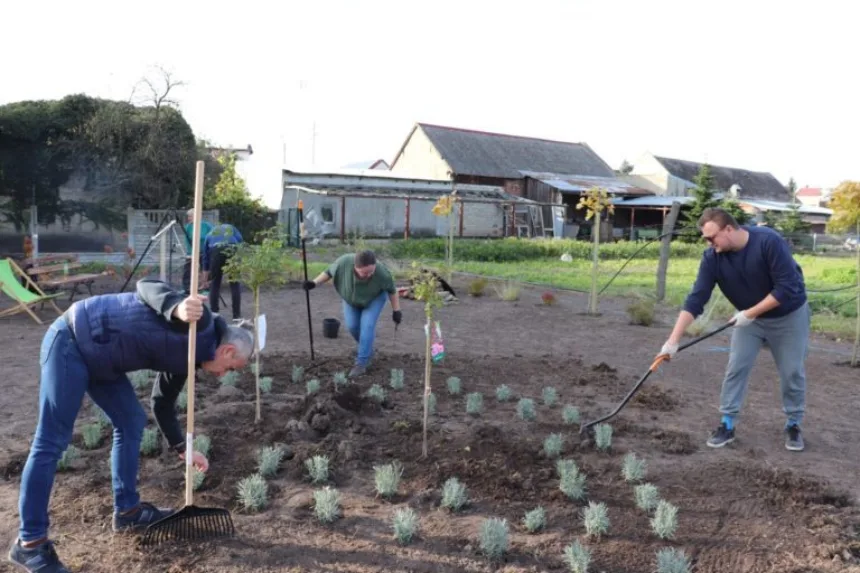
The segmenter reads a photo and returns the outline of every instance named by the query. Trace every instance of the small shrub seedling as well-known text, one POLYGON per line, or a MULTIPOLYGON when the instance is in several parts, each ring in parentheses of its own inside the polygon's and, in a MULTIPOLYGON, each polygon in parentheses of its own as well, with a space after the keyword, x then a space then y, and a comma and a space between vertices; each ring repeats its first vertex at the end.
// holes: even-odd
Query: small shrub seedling
POLYGON ((612 426, 608 424, 598 424, 594 426, 595 438, 595 443, 597 448, 602 451, 608 451, 611 446, 613 430, 612 426))
POLYGON ((188 397, 187 390, 183 389, 180 393, 177 398, 177 402, 176 403, 178 408, 183 411, 187 411, 188 397))
POLYGON ((72 464, 80 458, 80 451, 73 445, 71 443, 63 453, 57 464, 57 471, 66 471, 70 469, 72 464))
POLYGON ((557 460, 556 467, 559 478, 559 488, 569 499, 580 500, 586 498, 586 475, 580 472, 576 464, 573 460, 567 459, 565 460, 557 460))
POLYGON ((306 392, 308 396, 312 395, 320 391, 320 383, 318 379, 312 379, 307 381, 306 386, 306 392))
POLYGON ((598 538, 608 533, 610 524, 607 507, 604 503, 597 503, 593 501, 583 510, 583 522, 588 536, 598 538))
POLYGON ((511 399, 512 395, 512 391, 509 386, 504 384, 496 388, 496 397, 499 402, 505 402, 511 399))
POLYGON ((536 414, 534 400, 529 398, 523 398, 518 401, 517 410, 518 416, 522 419, 528 421, 534 421, 536 418, 536 414))
POLYGON ((626 310, 630 319, 630 323, 634 325, 649 326, 654 322, 655 312, 655 300, 648 298, 639 296, 632 302, 628 306, 626 310))
POLYGON ((314 502, 315 500, 314 511, 315 515, 320 522, 325 524, 334 522, 341 515, 340 500, 340 496, 338 491, 328 486, 314 492, 314 502))
POLYGON ((385 498, 389 498, 396 495, 399 486, 403 471, 401 464, 397 461, 381 466, 374 466, 376 490, 379 495, 385 498))
POLYGON ((544 402, 546 406, 552 407, 556 405, 558 401, 558 397, 557 390, 553 387, 545 387, 542 391, 542 395, 544 402))
POLYGON ((461 393, 461 382, 460 378, 456 377, 449 377, 447 381, 447 386, 448 390, 451 395, 457 395, 461 393))
POLYGON ((657 573, 690 573, 691 562, 686 556, 684 551, 673 548, 663 548, 657 552, 656 556, 657 566, 657 573))
POLYGON ((543 304, 547 306, 554 306, 557 302, 557 297, 551 291, 547 291, 541 294, 541 299, 543 304))
POLYGON ((562 434, 554 433, 548 436, 544 441, 543 446, 543 452, 548 458, 553 459, 560 455, 563 447, 563 439, 561 435, 562 434))
POLYGON ((150 381, 153 376, 153 372, 149 370, 139 370, 131 373, 130 378, 132 384, 135 389, 140 390, 146 388, 150 381))
POLYGON ((401 369, 391 369, 390 385, 393 390, 399 390, 403 389, 404 385, 404 371, 401 369))
POLYGON ((484 295, 486 288, 488 284, 488 280, 484 277, 480 277, 471 281, 469 284, 469 294, 474 297, 480 297, 484 295))
POLYGON ((418 530, 419 518, 413 509, 407 507, 396 510, 393 517, 393 524, 394 536, 398 543, 402 545, 408 544, 415 536, 418 530))
POLYGON ((488 518, 482 524, 480 536, 480 545, 482 550, 487 557, 492 560, 497 560, 503 557, 507 553, 509 546, 509 536, 507 520, 498 518, 488 518))
POLYGON ((348 380, 347 373, 343 371, 339 371, 334 374, 333 379, 333 383, 336 389, 348 384, 348 380))
POLYGON ((327 481, 329 477, 329 457, 321 455, 316 455, 305 461, 305 466, 313 483, 323 483, 327 481))
POLYGON ((85 449, 93 449, 97 447, 101 441, 102 435, 102 426, 98 423, 85 424, 81 429, 85 449))
POLYGON ((159 448, 159 438, 157 429, 147 428, 143 432, 140 447, 140 453, 145 456, 156 454, 159 448))
POLYGON ((293 365, 291 375, 291 379, 294 384, 298 384, 302 382, 304 377, 304 367, 297 365, 293 365))
POLYGON ((562 411, 562 416, 564 423, 568 425, 580 423, 580 414, 579 409, 571 405, 565 405, 562 411))
POLYGON ((570 573, 587 573, 591 562, 591 551, 585 547, 578 540, 565 547, 564 554, 564 560, 570 573))
POLYGON ((645 477, 646 473, 646 462, 632 453, 628 453, 624 458, 622 472, 625 481, 632 482, 642 481, 645 477))
POLYGON ((505 302, 514 302, 519 300, 521 289, 514 281, 509 281, 500 285, 494 285, 494 289, 498 297, 505 302))
POLYGON ((466 486, 460 482, 457 478, 453 477, 447 480, 443 486, 441 505, 453 511, 458 511, 468 502, 466 486))
POLYGON ((99 407, 95 405, 96 415, 96 419, 98 423, 102 426, 106 428, 112 425, 112 423, 106 413, 99 407))
POLYGON ((205 473, 201 471, 194 467, 192 470, 192 486, 194 491, 199 490, 202 486, 204 482, 205 478, 205 473))
POLYGON ((467 394, 466 407, 467 414, 474 415, 478 415, 482 412, 483 408, 483 395, 479 392, 467 394))
POLYGON ((276 475, 284 456, 284 451, 281 447, 268 446, 260 450, 258 456, 258 470, 261 476, 265 478, 276 475))
POLYGON ((224 386, 228 386, 235 387, 238 381, 239 377, 239 373, 235 371, 231 371, 226 373, 219 378, 220 383, 224 386))
POLYGON ((650 521, 652 529, 656 535, 662 539, 669 539, 673 538, 677 527, 677 516, 678 508, 664 500, 660 500, 655 511, 654 516, 650 521))
POLYGON ((267 505, 268 499, 268 486, 263 477, 258 474, 254 474, 241 480, 238 486, 238 497, 241 504, 246 510, 254 512, 259 511, 267 505))
POLYGON ((657 507, 659 499, 659 493, 657 487, 649 483, 647 484, 639 485, 634 487, 634 494, 636 506, 642 510, 648 512, 657 507))
POLYGON ((526 513, 523 520, 523 527, 530 533, 534 533, 545 528, 546 524, 546 513, 543 507, 538 507, 526 513))
POLYGON ((273 378, 270 376, 265 376, 260 378, 260 388, 261 392, 267 394, 271 392, 273 385, 273 378))
POLYGON ((382 386, 378 384, 373 384, 367 392, 368 396, 375 401, 381 404, 381 403, 385 402, 386 396, 385 390, 382 386))
POLYGON ((205 457, 209 457, 211 446, 211 440, 208 436, 204 434, 200 434, 194 438, 193 444, 194 450, 200 453, 205 457))

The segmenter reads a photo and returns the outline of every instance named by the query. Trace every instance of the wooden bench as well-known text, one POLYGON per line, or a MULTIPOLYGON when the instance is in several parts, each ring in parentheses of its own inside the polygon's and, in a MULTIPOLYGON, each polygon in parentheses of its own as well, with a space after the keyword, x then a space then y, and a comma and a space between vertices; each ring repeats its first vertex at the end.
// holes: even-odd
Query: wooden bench
POLYGON ((60 290, 70 290, 69 302, 73 301, 80 286, 85 286, 90 296, 93 296, 92 287, 93 282, 103 275, 86 273, 80 274, 69 274, 69 270, 81 268, 82 266, 76 254, 58 254, 54 255, 41 256, 36 259, 25 259, 21 265, 29 276, 46 292, 54 292, 60 290))

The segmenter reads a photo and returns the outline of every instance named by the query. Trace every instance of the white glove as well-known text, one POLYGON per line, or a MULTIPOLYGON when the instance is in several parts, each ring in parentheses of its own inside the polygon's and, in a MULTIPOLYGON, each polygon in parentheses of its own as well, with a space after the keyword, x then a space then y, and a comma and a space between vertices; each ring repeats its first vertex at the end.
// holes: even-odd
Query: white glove
POLYGON ((741 311, 736 314, 733 318, 736 327, 743 327, 747 326, 755 320, 753 318, 749 318, 743 313, 746 311, 741 311))
POLYGON ((659 354, 660 356, 664 355, 668 355, 670 359, 677 353, 679 348, 679 344, 667 341, 663 346, 659 354))

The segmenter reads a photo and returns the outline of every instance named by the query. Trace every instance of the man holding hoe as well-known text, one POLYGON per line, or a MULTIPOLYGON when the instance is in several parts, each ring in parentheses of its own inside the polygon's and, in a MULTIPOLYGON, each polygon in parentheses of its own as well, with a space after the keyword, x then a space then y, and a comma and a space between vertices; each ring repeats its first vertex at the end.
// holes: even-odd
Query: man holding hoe
POLYGON ((308 290, 332 280, 336 290, 343 300, 343 312, 347 329, 358 344, 356 362, 349 374, 350 379, 365 374, 373 351, 376 325, 387 300, 390 301, 393 311, 393 321, 399 325, 402 319, 398 295, 392 275, 384 265, 377 263, 375 254, 371 251, 367 250, 354 254, 342 255, 326 270, 313 280, 309 280, 304 283, 304 288, 308 290))
POLYGON ((784 412, 787 418, 785 426, 785 447, 792 451, 802 451, 804 447, 800 426, 805 412, 806 378, 805 369, 811 314, 807 299, 802 270, 793 258, 787 243, 779 233, 767 227, 741 227, 727 211, 710 207, 704 211, 698 222, 703 238, 712 246, 704 252, 696 280, 668 340, 661 349, 660 355, 674 356, 684 333, 697 316, 701 314, 716 284, 736 309, 729 358, 722 386, 720 409, 722 421, 706 444, 716 449, 735 441, 735 420, 746 394, 749 377, 759 351, 765 343, 769 346, 779 372, 784 412))
MULTIPOLYGON (((72 438, 75 421, 85 393, 106 413, 114 428, 111 461, 114 508, 112 527, 114 531, 139 531, 174 512, 141 501, 136 487, 139 463, 139 449, 147 418, 126 373, 146 369, 158 371, 150 401, 156 422, 171 448, 180 458, 185 459, 185 438, 176 415, 175 402, 186 381, 190 323, 197 322, 196 351, 197 365, 205 371, 217 376, 246 366, 254 346, 253 335, 245 329, 227 324, 225 320, 205 307, 201 296, 188 296, 174 291, 165 283, 155 280, 140 280, 135 292, 96 296, 75 303, 51 325, 42 342, 40 353, 39 419, 27 462, 22 473, 19 505, 20 531, 9 552, 10 561, 30 573, 70 573, 60 561, 48 536, 48 507, 57 464, 72 438)), ((191 452, 193 463, 204 473, 208 468, 208 460, 198 452, 191 452)))

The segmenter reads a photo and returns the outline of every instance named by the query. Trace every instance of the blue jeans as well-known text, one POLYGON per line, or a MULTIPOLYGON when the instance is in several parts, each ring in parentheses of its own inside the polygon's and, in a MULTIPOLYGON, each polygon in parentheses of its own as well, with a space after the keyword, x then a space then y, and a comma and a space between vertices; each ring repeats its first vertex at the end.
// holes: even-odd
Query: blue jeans
POLYGON ((785 316, 774 318, 759 318, 747 326, 733 328, 729 359, 722 387, 720 410, 724 417, 734 418, 738 414, 746 394, 749 377, 760 349, 766 341, 776 364, 779 375, 784 412, 787 418, 786 426, 803 422, 805 410, 806 380, 805 363, 808 351, 811 315, 810 306, 806 304, 785 316))
POLYGON ((40 352, 41 377, 39 395, 39 419, 27 461, 22 474, 19 504, 20 522, 19 538, 24 542, 47 538, 49 525, 48 508, 58 462, 72 439, 74 424, 85 393, 104 411, 114 426, 111 460, 112 478, 115 510, 121 512, 135 508, 140 501, 136 486, 139 463, 139 448, 147 418, 126 375, 114 381, 91 381, 86 365, 65 319, 61 316, 51 326, 43 339, 40 352))
POLYGON ((387 293, 382 292, 366 307, 362 309, 354 307, 345 301, 343 303, 343 309, 346 326, 352 336, 358 342, 358 348, 356 364, 362 366, 367 366, 372 356, 376 325, 388 297, 387 293))

